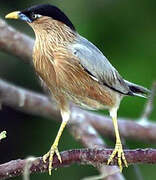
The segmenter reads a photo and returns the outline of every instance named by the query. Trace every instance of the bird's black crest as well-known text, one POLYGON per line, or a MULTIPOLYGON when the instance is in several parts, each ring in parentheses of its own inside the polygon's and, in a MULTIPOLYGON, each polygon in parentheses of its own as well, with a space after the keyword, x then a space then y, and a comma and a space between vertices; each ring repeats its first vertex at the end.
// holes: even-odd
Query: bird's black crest
POLYGON ((31 18, 31 15, 34 14, 39 14, 45 16, 52 17, 52 18, 61 22, 65 24, 73 30, 75 30, 75 28, 71 21, 69 19, 60 9, 55 6, 48 4, 43 4, 39 5, 36 5, 26 9, 20 12, 26 15, 27 17, 31 18))

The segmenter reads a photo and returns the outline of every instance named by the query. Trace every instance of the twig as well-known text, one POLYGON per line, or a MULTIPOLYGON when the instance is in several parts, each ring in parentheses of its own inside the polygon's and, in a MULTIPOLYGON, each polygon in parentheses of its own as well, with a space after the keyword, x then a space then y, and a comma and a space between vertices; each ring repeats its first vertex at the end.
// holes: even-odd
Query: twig
POLYGON ((6 136, 7 132, 5 131, 4 131, 0 133, 0 141, 5 138, 6 138, 6 136))
POLYGON ((29 157, 25 159, 25 164, 23 172, 23 180, 29 180, 30 176, 30 169, 33 163, 36 159, 35 157, 29 157))
POLYGON ((152 86, 151 94, 150 97, 149 97, 144 109, 142 116, 139 120, 140 125, 141 124, 145 124, 145 126, 147 122, 148 124, 147 120, 148 122, 149 117, 151 114, 153 110, 154 99, 156 95, 156 82, 154 82, 152 86))
MULTIPOLYGON (((65 151, 61 153, 62 163, 61 165, 60 163, 56 157, 57 156, 54 156, 53 167, 54 169, 57 168, 69 166, 74 163, 83 164, 94 165, 92 166, 98 167, 106 163, 108 158, 112 152, 112 150, 110 149, 81 149, 77 150, 73 150, 65 151)), ((149 164, 155 164, 156 162, 156 149, 139 149, 135 150, 126 150, 125 153, 126 158, 129 165, 138 163, 140 164, 144 163, 144 164, 148 163, 149 164)), ((10 162, 0 165, 0 179, 6 179, 8 178, 22 175, 26 162, 26 160, 22 160, 18 160, 10 161, 10 162)), ((48 163, 45 164, 42 160, 41 156, 40 158, 36 158, 36 159, 32 164, 31 168, 30 169, 30 173, 34 173, 41 172, 39 173, 47 172, 48 168, 48 163)), ((111 165, 117 165, 117 158, 115 158, 112 163, 111 165)))
MULTIPOLYGON (((153 110, 154 103, 154 99, 156 94, 156 82, 154 82, 152 86, 151 93, 148 99, 142 114, 141 116, 142 117, 138 119, 137 122, 139 124, 145 127, 149 125, 149 118, 153 110)), ((143 180, 143 177, 140 171, 140 167, 139 169, 138 165, 134 165, 134 170, 138 180, 143 180)), ((154 123, 153 125, 155 125, 154 123)))
POLYGON ((133 166, 134 172, 136 176, 137 180, 144 180, 144 178, 139 166, 136 164, 134 165, 133 166))

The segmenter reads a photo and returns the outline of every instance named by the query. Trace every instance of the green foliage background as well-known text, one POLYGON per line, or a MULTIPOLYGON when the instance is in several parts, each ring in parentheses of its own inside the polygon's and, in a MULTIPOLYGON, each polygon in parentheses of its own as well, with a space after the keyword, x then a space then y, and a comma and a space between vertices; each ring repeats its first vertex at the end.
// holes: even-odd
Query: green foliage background
MULTIPOLYGON (((110 61, 118 70, 123 77, 128 80, 145 86, 150 88, 152 83, 156 78, 156 72, 155 68, 156 64, 156 0, 133 0, 129 1, 125 0, 71 0, 50 0, 29 0, 25 1, 17 0, 0 0, 0 15, 3 19, 6 14, 15 10, 19 10, 35 4, 44 3, 52 3, 60 7, 70 18, 80 34, 87 38, 100 48, 103 53, 107 56, 110 61)), ((2 111, 0 113, 0 130, 8 130, 8 138, 0 143, 1 148, 0 163, 19 158, 24 158, 30 155, 38 156, 42 155, 48 150, 56 135, 59 124, 40 117, 33 117, 13 110, 13 109, 4 106, 2 111)), ((31 66, 10 55, 0 52, 0 77, 14 83, 15 84, 32 90, 42 92, 31 66)), ((59 179, 77 180, 83 177, 94 175, 98 173, 93 167, 74 165, 71 167, 55 170, 51 177, 46 174, 39 174, 30 176, 32 180, 50 179, 61 180, 59 179)), ((119 112, 119 116, 134 118, 140 118, 146 99, 127 97, 122 102, 119 112)), ((62 150, 83 147, 73 139, 66 129, 60 143, 59 149, 62 150)), ((156 174, 156 165, 138 165, 144 180, 155 180, 156 174)), ((21 21, 8 20, 8 23, 29 35, 34 37, 33 30, 21 21)), ((152 144, 145 144, 141 142, 132 141, 126 141, 129 148, 141 148, 156 147, 152 144)), ((132 180, 138 179, 132 166, 127 169, 124 169, 124 174, 128 180, 132 180)), ((150 119, 154 121, 156 116, 155 108, 150 119)), ((114 143, 108 142, 113 146, 114 146, 114 143)), ((21 177, 14 179, 19 180, 22 178, 21 177)))

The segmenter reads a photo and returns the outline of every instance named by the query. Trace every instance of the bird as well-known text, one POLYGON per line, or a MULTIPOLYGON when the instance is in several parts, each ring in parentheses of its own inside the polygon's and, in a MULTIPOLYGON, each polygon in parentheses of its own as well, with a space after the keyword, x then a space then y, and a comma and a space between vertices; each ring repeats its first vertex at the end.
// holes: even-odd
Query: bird
POLYGON ((43 162, 49 161, 49 167, 48 165, 49 174, 51 175, 54 154, 56 154, 61 164, 62 160, 58 148, 59 141, 65 127, 70 118, 71 111, 70 110, 70 104, 71 102, 82 108, 92 110, 97 110, 104 109, 108 110, 113 122, 116 139, 115 147, 106 164, 110 165, 114 158, 117 156, 119 169, 122 173, 123 166, 129 167, 125 157, 119 131, 117 120, 117 112, 119 108, 121 100, 126 96, 133 96, 148 97, 151 91, 141 86, 130 82, 124 79, 103 54, 94 44, 79 34, 72 22, 64 13, 64 12, 54 5, 48 4, 41 4, 32 6, 21 11, 15 11, 6 15, 5 18, 10 19, 19 19, 28 23, 35 33, 35 42, 33 50, 33 65, 36 72, 39 77, 47 87, 49 94, 49 98, 53 97, 56 101, 62 117, 62 121, 56 137, 50 149, 43 157, 43 162))

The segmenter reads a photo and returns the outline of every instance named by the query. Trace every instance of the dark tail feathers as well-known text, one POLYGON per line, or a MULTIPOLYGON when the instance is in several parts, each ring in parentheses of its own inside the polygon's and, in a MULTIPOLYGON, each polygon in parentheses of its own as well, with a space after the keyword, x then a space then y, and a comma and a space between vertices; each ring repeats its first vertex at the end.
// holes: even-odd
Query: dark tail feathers
POLYGON ((130 82, 126 80, 124 80, 125 82, 128 86, 132 93, 132 95, 136 96, 145 97, 143 98, 148 98, 150 96, 151 92, 151 91, 146 88, 143 87, 130 82))

